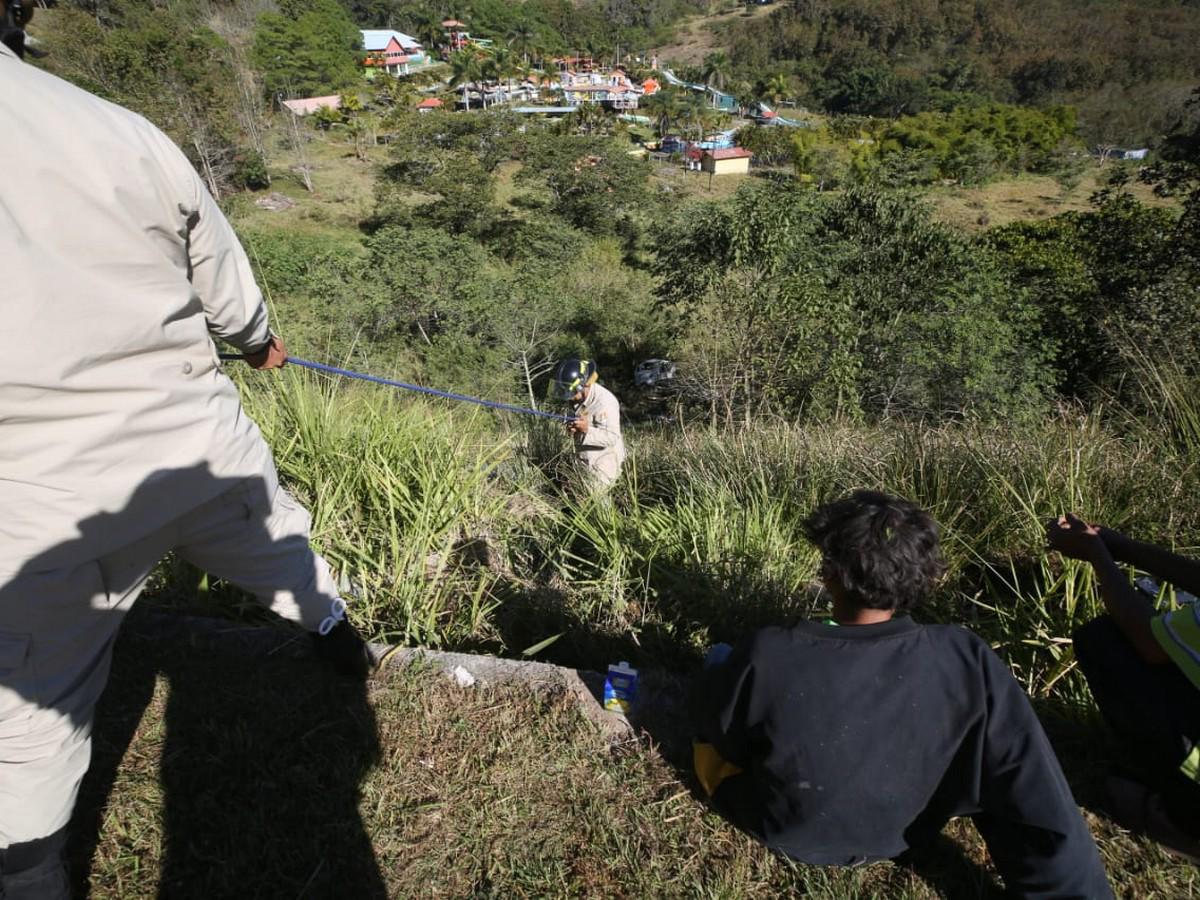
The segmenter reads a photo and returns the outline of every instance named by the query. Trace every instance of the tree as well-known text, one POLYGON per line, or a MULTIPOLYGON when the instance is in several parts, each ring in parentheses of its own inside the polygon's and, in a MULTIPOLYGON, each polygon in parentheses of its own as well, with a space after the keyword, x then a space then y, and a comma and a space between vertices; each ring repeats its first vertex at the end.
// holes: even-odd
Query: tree
POLYGON ((552 197, 552 209, 576 227, 598 233, 612 233, 622 219, 628 216, 645 198, 648 167, 644 161, 630 156, 626 146, 613 140, 576 136, 542 135, 530 145, 526 166, 517 175, 518 181, 543 180, 552 197))
POLYGON ((281 6, 281 13, 265 13, 260 17, 254 40, 253 59, 262 73, 268 96, 302 97, 335 93, 360 81, 361 34, 343 6, 335 0, 311 0, 303 4, 292 2, 281 6))
POLYGON ((659 136, 663 137, 678 129, 683 120, 684 114, 684 106, 680 93, 675 90, 664 89, 650 96, 644 104, 646 111, 650 113, 655 121, 659 136))
POLYGON ((443 228, 452 233, 481 234, 487 230, 494 216, 492 201, 495 191, 495 180, 482 166, 476 158, 464 154, 452 153, 444 156, 430 175, 421 182, 421 190, 439 195, 439 199, 417 208, 416 214, 430 224, 443 228))
POLYGON ((450 59, 451 71, 450 86, 454 88, 462 87, 464 108, 469 111, 470 107, 469 89, 476 87, 483 76, 481 61, 474 51, 465 49, 455 52, 450 59))
POLYGON ((506 101, 512 101, 512 77, 516 74, 518 63, 510 50, 503 48, 498 48, 491 56, 489 60, 497 81, 505 81, 506 89, 506 101))
POLYGON ((396 334, 414 334, 424 345, 431 345, 439 329, 468 326, 485 306, 490 292, 487 276, 488 260, 485 251, 468 236, 455 236, 437 228, 388 226, 366 240, 369 270, 376 274, 360 315, 362 326, 376 339, 396 334))
POLYGON ((412 13, 409 26, 413 35, 421 43, 427 54, 434 55, 445 36, 440 24, 440 16, 428 9, 420 8, 412 13))
POLYGON ((521 19, 510 28, 507 34, 507 44, 517 52, 521 54, 523 62, 528 65, 531 50, 535 47, 537 39, 537 33, 530 23, 521 19))
POLYGON ((731 71, 731 64, 727 54, 722 51, 717 51, 707 55, 704 59, 702 73, 705 83, 720 90, 724 90, 731 71))
POLYGON ((782 100, 789 96, 790 88, 787 77, 781 73, 777 73, 769 78, 764 87, 766 96, 771 100, 774 106, 778 106, 782 100))
POLYGON ((614 129, 615 121, 614 117, 606 112, 603 107, 595 103, 583 103, 561 121, 561 134, 580 134, 589 136, 598 135, 611 135, 614 129))
POLYGON ((312 167, 308 157, 306 145, 306 138, 301 132, 299 126, 299 116, 288 111, 284 114, 288 123, 289 135, 296 157, 297 163, 294 169, 299 175, 304 188, 311 193, 314 189, 311 173, 312 167))
POLYGON ((378 119, 374 116, 360 112, 349 117, 343 126, 354 145, 355 155, 358 160, 364 162, 369 161, 369 148, 375 144, 378 125, 378 119))
POLYGON ((182 147, 214 196, 218 198, 234 184, 236 163, 242 138, 238 131, 238 80, 230 45, 211 30, 181 13, 161 9, 131 14, 122 28, 106 28, 72 10, 63 10, 67 27, 87 41, 86 47, 54 40, 55 62, 66 75, 111 100, 134 109, 156 123, 182 147))
POLYGON ((850 191, 831 199, 811 193, 747 186, 730 203, 699 206, 663 239, 656 267, 661 308, 674 321, 682 365, 708 374, 700 392, 714 420, 737 424, 768 408, 794 415, 1012 416, 1039 410, 1048 385, 1044 366, 1049 349, 1040 338, 1035 312, 1007 286, 1000 272, 952 231, 930 222, 928 211, 911 200, 870 191, 850 191))

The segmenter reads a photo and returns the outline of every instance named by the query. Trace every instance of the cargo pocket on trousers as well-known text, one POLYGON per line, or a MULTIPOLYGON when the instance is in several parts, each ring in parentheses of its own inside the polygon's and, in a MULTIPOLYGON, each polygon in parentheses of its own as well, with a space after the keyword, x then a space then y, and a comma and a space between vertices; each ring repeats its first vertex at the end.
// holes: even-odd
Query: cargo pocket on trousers
POLYGON ((31 649, 32 639, 31 635, 0 632, 0 741, 7 738, 22 737, 29 733, 34 711, 37 707, 36 686, 31 649))

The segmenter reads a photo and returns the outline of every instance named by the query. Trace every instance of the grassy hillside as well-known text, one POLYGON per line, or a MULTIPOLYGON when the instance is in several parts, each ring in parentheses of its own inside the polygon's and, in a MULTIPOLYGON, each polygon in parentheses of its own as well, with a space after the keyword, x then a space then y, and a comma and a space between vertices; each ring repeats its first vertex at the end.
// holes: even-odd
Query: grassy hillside
MULTIPOLYGON (((313 512, 313 541, 334 566, 360 628, 378 639, 602 667, 616 659, 687 672, 711 643, 828 610, 800 524, 817 503, 854 487, 882 488, 927 506, 943 526, 949 574, 917 618, 969 624, 1007 661, 1052 728, 1079 796, 1093 807, 1107 746, 1070 646, 1071 630, 1100 610, 1089 568, 1045 554, 1042 521, 1067 509, 1191 553, 1200 543, 1197 381, 1200 192, 1188 155, 1164 141, 1147 177, 1176 198, 1154 196, 1130 166, 1090 167, 1063 99, 1146 114, 1120 133, 1143 137, 1166 122, 1174 92, 1195 73, 1193 8, 1174 5, 1149 23, 1121 3, 1051 5, 1056 27, 1038 32, 1047 12, 966 4, 785 4, 720 16, 710 44, 731 51, 688 72, 742 94, 830 107, 809 129, 746 128, 761 164, 748 175, 709 179, 642 153, 615 117, 585 113, 546 123, 504 112, 416 114, 413 85, 365 86, 349 51, 331 56, 330 22, 346 44, 357 33, 347 7, 326 1, 300 16, 268 18, 263 39, 248 5, 219 14, 204 6, 73 8, 46 17, 57 70, 152 117, 186 147, 240 233, 293 354, 484 397, 543 406, 551 365, 566 354, 592 358, 625 404, 629 463, 611 496, 583 492, 558 426, 290 370, 265 375, 232 369, 289 485, 313 512), (265 99, 295 74, 309 91, 344 92, 346 109, 317 120, 280 120, 265 99), (681 377, 669 393, 635 393, 632 366, 656 355, 677 360, 681 377), (1086 11, 1103 27, 1067 41, 1086 11), (262 208, 270 192, 288 196, 290 208, 262 208), (297 60, 262 51, 295 43, 297 60), (1136 84, 1114 74, 1136 62, 1136 84), (1100 40, 1124 21, 1120 42, 1100 40)), ((781 863, 723 827, 686 793, 686 776, 640 745, 608 758, 565 705, 517 694, 462 696, 418 678, 381 685, 374 699, 388 752, 358 757, 335 816, 368 834, 391 893, 631 895, 989 895, 979 842, 956 827, 968 864, 946 877, 889 867, 834 873, 781 863)), ((142 867, 176 886, 202 876, 172 868, 187 829, 170 816, 199 776, 159 744, 176 728, 253 761, 259 738, 250 719, 209 729, 215 718, 172 715, 170 696, 203 705, 193 674, 173 656, 140 673, 135 690, 153 709, 124 767, 96 881, 110 897, 148 890, 142 867)), ((520 55, 572 48, 607 50, 605 23, 656 42, 692 3, 478 3, 470 10, 500 42, 526 13, 543 38, 520 55)), ((1094 819, 1114 881, 1131 896, 1180 896, 1196 890, 1195 873, 1094 819)), ((158 603, 258 617, 243 594, 166 565, 156 586, 158 603)), ((681 89, 647 103, 655 130, 701 137, 733 123, 681 89)), ((337 883, 333 858, 301 859, 282 841, 263 852, 296 893, 337 883)), ((204 841, 272 832, 272 807, 245 803, 204 841)), ((266 738, 342 758, 318 720, 296 737, 282 716, 266 738)), ((249 680, 223 696, 272 710, 271 689, 249 680)), ((455 87, 483 79, 480 54, 454 57, 455 87)), ((353 15, 369 18, 431 9, 360 5, 353 15)), ((688 54, 707 49, 702 21, 688 19, 688 54)), ((363 697, 340 697, 363 724, 372 717, 363 697)), ((303 829, 303 803, 286 814, 303 829)))
MULTIPOLYGON (((884 863, 853 869, 826 869, 790 864, 729 827, 698 799, 690 779, 643 741, 610 748, 569 699, 512 688, 460 689, 441 676, 417 670, 392 671, 364 691, 327 678, 317 666, 282 651, 251 660, 226 643, 145 630, 134 617, 117 644, 112 682, 97 718, 95 759, 75 819, 77 836, 88 823, 104 822, 95 844, 77 840, 72 849, 73 876, 95 898, 275 896, 300 897, 683 897, 766 898, 798 895, 832 899, 885 897, 906 900, 995 898, 1003 896, 973 827, 959 820, 931 849, 900 864, 884 863)), ((1086 811, 1119 897, 1171 900, 1196 894, 1198 873, 1086 811)), ((1091 769, 1108 747, 1084 730, 1051 729, 1081 802, 1091 804, 1096 795, 1091 769)))

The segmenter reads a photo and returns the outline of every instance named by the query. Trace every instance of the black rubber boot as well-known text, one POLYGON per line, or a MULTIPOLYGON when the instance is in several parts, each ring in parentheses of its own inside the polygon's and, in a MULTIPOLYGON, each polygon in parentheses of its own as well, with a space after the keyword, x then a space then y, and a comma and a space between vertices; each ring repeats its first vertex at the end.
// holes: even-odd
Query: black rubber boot
POLYGON ((358 680, 366 680, 376 668, 376 663, 370 652, 368 645, 348 621, 343 620, 325 636, 313 634, 314 648, 318 656, 325 660, 343 675, 358 680))

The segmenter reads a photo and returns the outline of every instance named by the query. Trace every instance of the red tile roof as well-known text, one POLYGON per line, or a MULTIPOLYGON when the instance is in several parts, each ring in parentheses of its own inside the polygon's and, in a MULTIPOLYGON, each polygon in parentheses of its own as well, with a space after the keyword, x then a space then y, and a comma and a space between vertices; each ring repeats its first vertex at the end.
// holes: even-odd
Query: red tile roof
POLYGON ((705 155, 715 160, 746 158, 748 159, 752 157, 754 153, 744 148, 737 147, 733 148, 719 149, 705 151, 705 155))
POLYGON ((417 106, 418 109, 427 108, 438 108, 443 105, 443 101, 437 98, 426 98, 420 102, 417 106))

